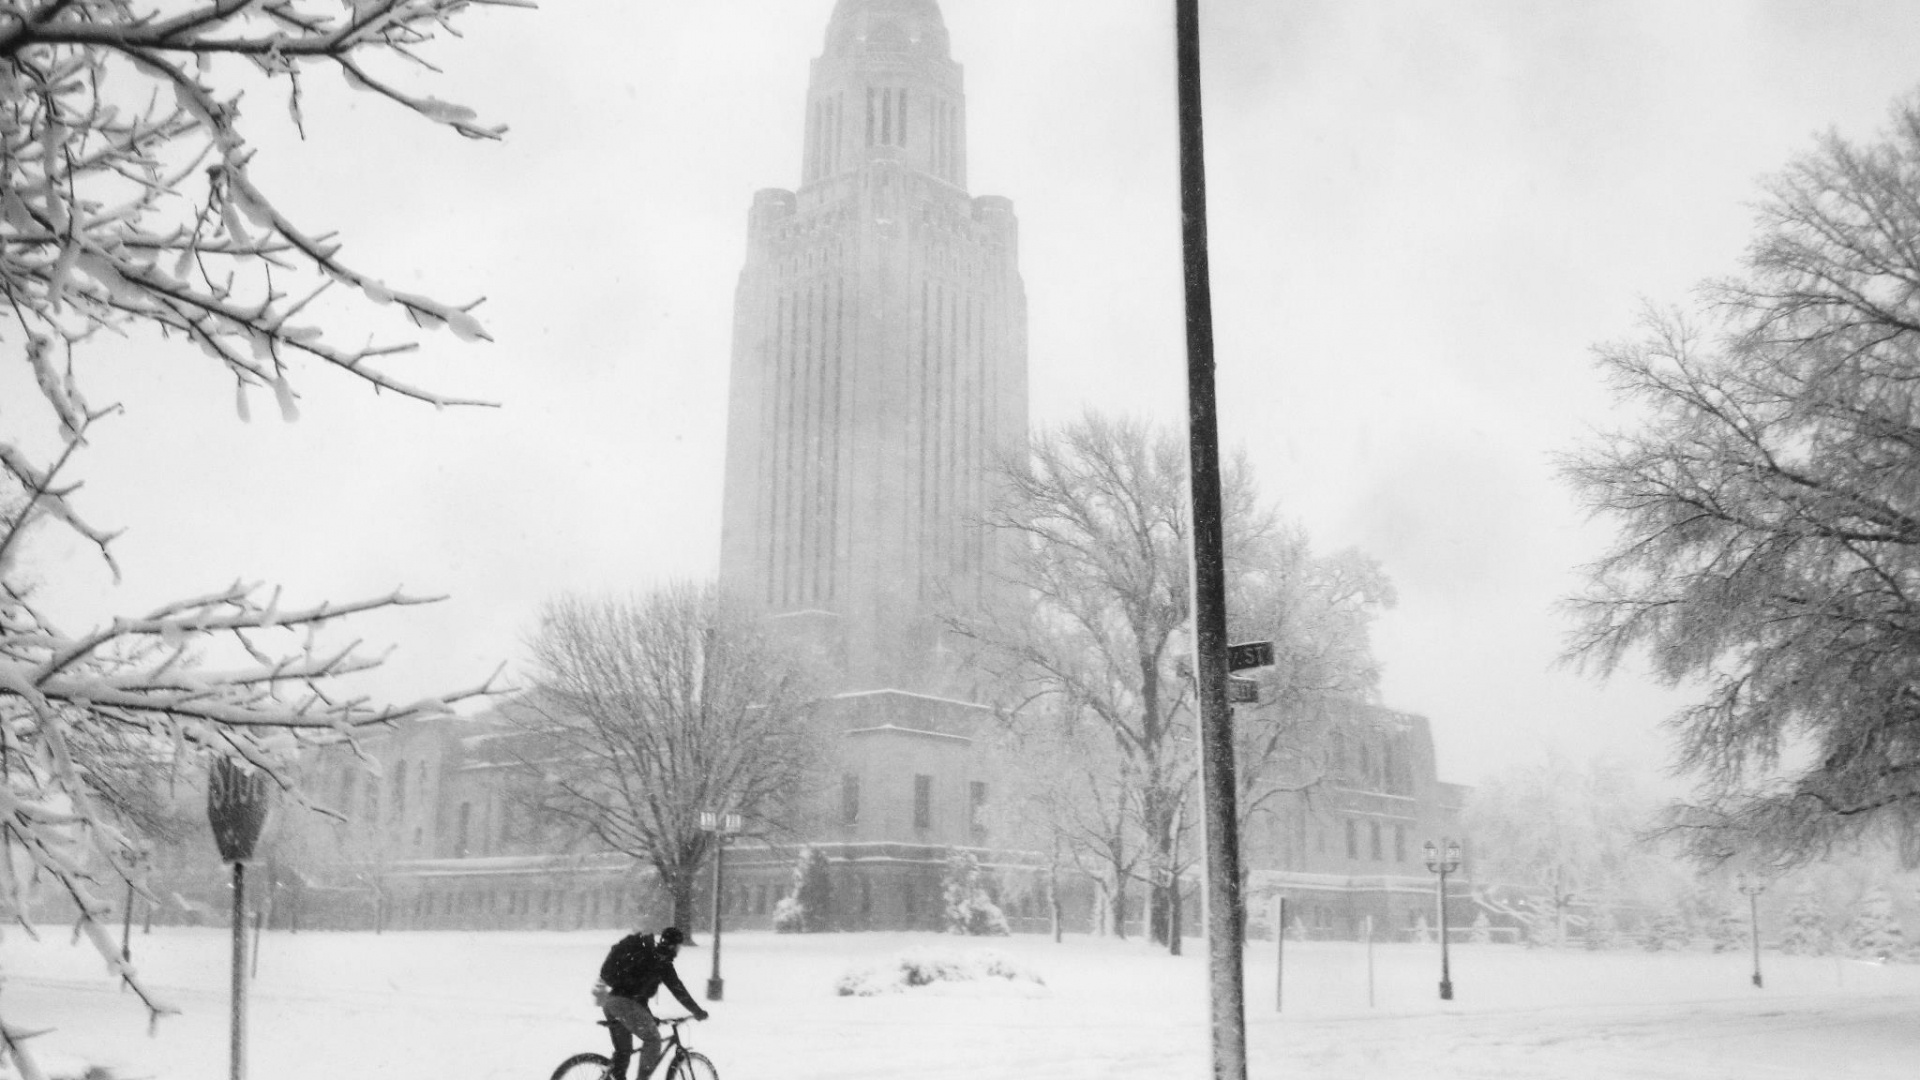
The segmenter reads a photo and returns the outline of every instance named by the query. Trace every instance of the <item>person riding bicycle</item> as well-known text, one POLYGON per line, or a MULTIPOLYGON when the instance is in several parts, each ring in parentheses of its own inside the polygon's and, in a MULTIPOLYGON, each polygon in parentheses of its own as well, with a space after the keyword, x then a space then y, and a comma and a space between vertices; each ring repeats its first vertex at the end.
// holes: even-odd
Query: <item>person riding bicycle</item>
POLYGON ((658 1022, 649 1009, 649 1001, 663 984, 697 1020, 706 1020, 709 1014, 694 1001, 672 965, 685 935, 678 927, 666 927, 657 936, 639 931, 625 936, 611 948, 600 969, 600 978, 607 990, 601 1002, 613 1043, 613 1054, 608 1076, 613 1080, 625 1080, 625 1068, 631 1056, 634 1036, 638 1036, 641 1044, 640 1065, 636 1080, 647 1080, 663 1054, 658 1022))

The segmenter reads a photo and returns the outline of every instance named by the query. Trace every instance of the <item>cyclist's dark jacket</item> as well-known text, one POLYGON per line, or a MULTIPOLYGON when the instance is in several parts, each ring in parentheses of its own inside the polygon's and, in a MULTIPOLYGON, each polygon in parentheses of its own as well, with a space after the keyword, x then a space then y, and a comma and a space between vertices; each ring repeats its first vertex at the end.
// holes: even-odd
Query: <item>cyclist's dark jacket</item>
POLYGON ((690 1012, 698 1015, 703 1011, 683 985, 670 959, 661 952, 652 934, 634 933, 620 940, 609 952, 601 968, 600 976, 614 995, 646 1003, 663 984, 690 1012))

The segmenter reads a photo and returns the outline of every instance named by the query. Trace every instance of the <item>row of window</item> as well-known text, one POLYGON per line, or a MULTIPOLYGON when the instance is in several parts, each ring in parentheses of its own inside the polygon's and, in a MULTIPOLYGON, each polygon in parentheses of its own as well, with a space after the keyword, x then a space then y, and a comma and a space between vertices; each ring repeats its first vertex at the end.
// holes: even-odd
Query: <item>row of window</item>
MULTIPOLYGON (((1380 821, 1368 821, 1367 826, 1367 856, 1373 861, 1384 861, 1383 839, 1384 831, 1380 821)), ((1361 858, 1361 836, 1360 821, 1349 817, 1345 822, 1345 837, 1347 858, 1355 860, 1361 858)), ((1392 828, 1391 836, 1393 861, 1397 863, 1407 862, 1407 833, 1405 825, 1395 824, 1392 828)))
MULTIPOLYGON (((913 796, 912 803, 913 827, 918 830, 933 829, 933 792, 934 778, 927 774, 916 774, 913 778, 913 796)), ((841 816, 843 825, 852 826, 859 823, 861 811, 861 786, 859 774, 843 773, 841 787, 841 816)), ((988 797, 988 786, 984 781, 968 781, 968 810, 970 831, 977 840, 985 835, 985 813, 988 797)))
POLYGON ((1410 756, 1397 738, 1389 736, 1379 740, 1360 734, 1351 735, 1336 728, 1331 734, 1330 759, 1331 771, 1335 776, 1371 789, 1406 795, 1413 794, 1413 777, 1410 756))
POLYGON ((781 528, 764 530, 766 587, 769 604, 833 603, 837 595, 839 501, 844 481, 841 468, 844 436, 841 358, 846 350, 847 301, 844 276, 777 297, 768 339, 773 385, 763 404, 765 430, 785 438, 766 438, 760 471, 770 479, 762 493, 761 519, 779 523, 781 528))
MULTIPOLYGON (((368 777, 363 791, 359 786, 360 770, 353 762, 343 764, 339 777, 338 808, 342 813, 359 816, 364 823, 373 824, 381 821, 383 786, 377 777, 368 777)), ((395 762, 385 787, 387 821, 398 824, 406 814, 411 764, 415 799, 420 806, 429 806, 431 771, 424 763, 412 763, 402 759, 395 762)))
MULTIPOLYGON (((807 182, 839 172, 843 140, 843 95, 818 98, 809 106, 803 172, 807 182)), ((906 88, 868 87, 866 92, 865 143, 868 147, 882 146, 908 147, 911 126, 910 95, 906 88)), ((963 119, 956 103, 931 100, 923 110, 932 172, 944 180, 959 183, 963 119)))
POLYGON ((609 887, 582 893, 556 888, 476 892, 422 893, 413 898, 412 912, 417 920, 470 917, 540 917, 573 914, 592 922, 604 918, 620 918, 636 914, 640 907, 634 891, 625 888, 609 887))

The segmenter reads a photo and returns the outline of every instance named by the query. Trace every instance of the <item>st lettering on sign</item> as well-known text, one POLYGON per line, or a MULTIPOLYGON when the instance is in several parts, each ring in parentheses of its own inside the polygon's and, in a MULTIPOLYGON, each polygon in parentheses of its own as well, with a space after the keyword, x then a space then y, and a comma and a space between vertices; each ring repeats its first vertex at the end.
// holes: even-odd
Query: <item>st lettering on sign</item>
POLYGON ((1230 671, 1238 671, 1262 667, 1272 666, 1274 662, 1274 643, 1270 640, 1231 644, 1228 648, 1228 666, 1230 671))

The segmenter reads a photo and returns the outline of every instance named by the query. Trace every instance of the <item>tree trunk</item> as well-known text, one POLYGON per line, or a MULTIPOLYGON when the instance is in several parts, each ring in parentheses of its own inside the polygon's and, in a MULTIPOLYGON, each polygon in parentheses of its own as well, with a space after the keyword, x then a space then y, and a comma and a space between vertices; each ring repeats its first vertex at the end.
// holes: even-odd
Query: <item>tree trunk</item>
POLYGON ((1177 956, 1182 954, 1182 900, 1177 874, 1169 888, 1168 920, 1169 954, 1177 956))
POLYGON ((1056 863, 1049 866, 1048 899, 1053 939, 1056 944, 1062 942, 1063 938, 1060 898, 1058 888, 1058 867, 1056 863))
POLYGON ((1175 864, 1175 816, 1165 804, 1164 793, 1157 793, 1149 799, 1148 827, 1151 831, 1152 852, 1150 863, 1155 869, 1154 879, 1151 883, 1150 938, 1154 943, 1171 946, 1173 937, 1168 919, 1170 914, 1177 910, 1177 901, 1170 896, 1173 889, 1170 875, 1175 864), (1162 869, 1170 876, 1166 883, 1159 878, 1162 869))
POLYGON ((686 934, 685 944, 691 946, 696 944, 693 933, 696 914, 694 898, 694 871, 686 869, 677 869, 667 877, 666 884, 668 888, 671 902, 671 925, 678 927, 686 934))

